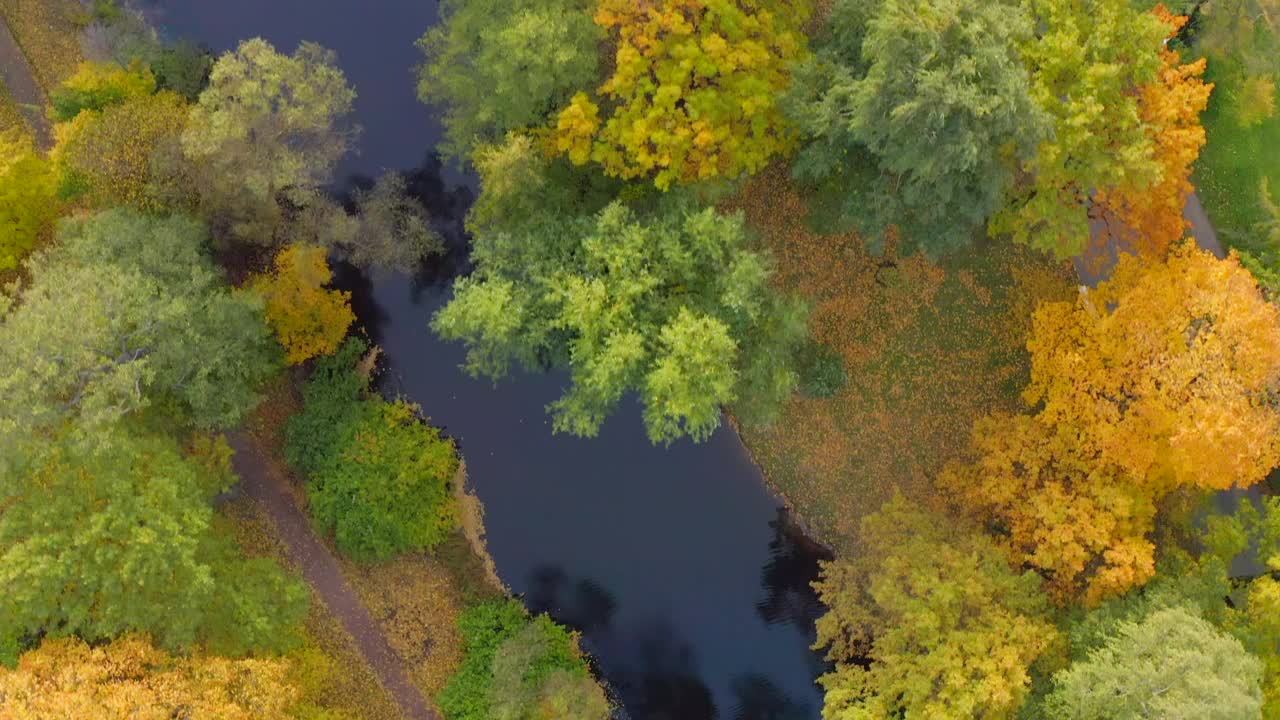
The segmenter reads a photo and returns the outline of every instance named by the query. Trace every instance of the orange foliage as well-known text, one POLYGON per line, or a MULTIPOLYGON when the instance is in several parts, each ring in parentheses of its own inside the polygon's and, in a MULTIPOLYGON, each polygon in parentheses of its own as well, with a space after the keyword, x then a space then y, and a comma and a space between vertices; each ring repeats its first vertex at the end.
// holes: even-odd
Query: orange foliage
POLYGON ((1045 571, 1060 600, 1083 591, 1086 602, 1094 603, 1147 581, 1153 572, 1153 547, 1148 540, 1160 501, 1178 488, 1221 489, 1255 484, 1280 462, 1280 416, 1273 401, 1280 386, 1280 309, 1264 301, 1251 275, 1234 258, 1222 261, 1185 243, 1158 264, 1124 254, 1111 280, 1072 303, 1046 303, 1037 310, 1028 347, 1032 355, 1032 375, 1024 399, 1041 408, 1034 417, 991 417, 974 425, 975 463, 949 466, 941 482, 965 508, 1005 530, 1011 549, 1025 561, 1045 571))
MULTIPOLYGON (((1213 84, 1201 80, 1207 64, 1205 58, 1180 66, 1180 54, 1166 49, 1161 54, 1162 64, 1157 81, 1143 86, 1140 91, 1139 111, 1152 143, 1154 157, 1160 168, 1159 180, 1152 185, 1141 187, 1122 186, 1099 192, 1097 198, 1105 215, 1116 219, 1126 228, 1125 238, 1136 251, 1158 257, 1182 237, 1188 226, 1182 214, 1186 199, 1194 189, 1189 179, 1192 167, 1206 141, 1206 134, 1198 119, 1207 106, 1213 84)), ((1158 5, 1153 12, 1170 27, 1170 39, 1187 23, 1187 17, 1174 15, 1163 5, 1158 5)))
POLYGON ((265 300, 267 318, 285 349, 287 362, 297 365, 319 355, 329 355, 337 350, 355 318, 350 305, 350 293, 323 288, 332 278, 332 273, 327 263, 324 248, 295 244, 287 247, 276 256, 274 273, 255 280, 253 287, 265 300))
POLYGON ((203 656, 177 659, 151 646, 144 638, 126 637, 95 649, 74 638, 46 640, 39 648, 23 655, 15 671, 0 670, 0 720, 39 718, 93 718, 97 720, 165 720, 172 718, 217 718, 221 720, 285 720, 293 716, 287 711, 298 702, 299 692, 288 682, 289 662, 265 658, 236 660, 203 656))

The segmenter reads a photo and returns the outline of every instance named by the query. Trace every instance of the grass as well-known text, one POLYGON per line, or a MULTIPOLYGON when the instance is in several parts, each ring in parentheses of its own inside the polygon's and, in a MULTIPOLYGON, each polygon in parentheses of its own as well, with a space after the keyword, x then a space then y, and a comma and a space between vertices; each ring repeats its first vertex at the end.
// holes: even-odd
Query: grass
POLYGON ((969 252, 935 264, 920 257, 872 256, 855 235, 820 236, 806 230, 804 202, 788 181, 784 168, 773 168, 755 179, 732 205, 742 208, 777 262, 776 285, 802 295, 812 303, 811 328, 816 338, 841 353, 850 382, 831 399, 795 397, 771 427, 743 427, 743 440, 772 483, 785 495, 811 532, 843 554, 857 551, 857 529, 860 519, 898 491, 914 497, 929 496, 935 473, 967 443, 974 419, 995 409, 1015 409, 1029 372, 1025 343, 1032 311, 1040 300, 1073 298, 1076 283, 1067 265, 1005 242, 989 241, 969 252))
POLYGON ((84 59, 80 40, 82 32, 89 19, 88 13, 78 0, 0 0, 0 11, 32 66, 38 82, 49 92, 70 76, 84 59))
POLYGON ((1259 125, 1249 128, 1242 127, 1231 114, 1226 98, 1235 91, 1231 81, 1232 73, 1215 72, 1215 60, 1210 58, 1206 78, 1217 83, 1202 119, 1207 135, 1207 142, 1201 153, 1193 179, 1209 216, 1228 245, 1245 245, 1254 225, 1265 218, 1259 200, 1261 179, 1268 177, 1273 197, 1280 199, 1280 111, 1259 125))

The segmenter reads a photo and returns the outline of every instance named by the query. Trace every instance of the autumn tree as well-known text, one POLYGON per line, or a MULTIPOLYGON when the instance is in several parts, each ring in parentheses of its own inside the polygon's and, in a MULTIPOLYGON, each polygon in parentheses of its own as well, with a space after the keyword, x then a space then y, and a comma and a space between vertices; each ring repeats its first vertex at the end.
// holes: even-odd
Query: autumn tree
POLYGON ((1029 159, 1048 132, 1048 118, 1031 98, 1030 81, 1019 48, 1033 37, 1031 20, 1021 2, 966 0, 840 0, 832 10, 826 39, 797 75, 787 108, 799 128, 813 140, 798 154, 794 172, 820 190, 817 219, 821 225, 854 226, 877 247, 887 224, 900 226, 904 249, 919 247, 936 254, 968 243, 1001 204, 1012 182, 1016 161, 1029 159))
POLYGON ((306 613, 307 589, 268 559, 245 560, 229 539, 213 534, 212 513, 199 465, 186 461, 172 439, 133 433, 117 423, 84 437, 67 433, 47 444, 31 439, 0 474, 0 582, 7 590, 0 598, 0 638, 56 637, 74 634, 92 643, 135 631, 149 632, 167 650, 184 649, 198 643, 226 653, 285 649, 296 641, 296 630, 306 613))
POLYGON ((158 720, 177 717, 216 718, 223 720, 288 720, 300 694, 288 678, 290 663, 283 659, 230 659, 205 655, 186 657, 172 656, 152 646, 144 636, 128 636, 94 648, 75 638, 47 639, 39 648, 24 654, 15 670, 0 669, 0 720, 65 717, 94 718, 101 720, 158 720))
POLYGON ((674 204, 643 214, 615 202, 593 217, 547 218, 523 227, 486 232, 474 237, 475 273, 456 282, 454 299, 433 318, 433 328, 445 339, 464 341, 468 347, 467 371, 498 379, 514 365, 536 368, 548 363, 568 366, 573 381, 567 393, 549 406, 557 430, 592 437, 627 391, 639 391, 648 435, 655 442, 670 442, 685 435, 704 440, 719 426, 722 405, 733 402, 746 419, 766 420, 797 384, 790 358, 805 334, 803 309, 769 289, 770 265, 767 256, 749 249, 743 217, 674 204))
POLYGON ((441 20, 418 41, 427 59, 419 71, 418 93, 423 102, 442 109, 446 134, 442 150, 457 159, 466 159, 479 144, 499 142, 508 131, 543 126, 553 114, 566 106, 575 91, 598 82, 599 47, 605 32, 591 20, 594 0, 446 0, 440 7, 441 20))
POLYGON ((1010 189, 1006 204, 989 223, 991 233, 1010 234, 1014 240, 1066 257, 1081 252, 1090 238, 1091 195, 1097 190, 1121 186, 1145 189, 1160 178, 1160 165, 1139 108, 1138 89, 1155 81, 1160 67, 1160 52, 1169 27, 1155 15, 1138 10, 1132 3, 1103 0, 1028 0, 1027 4, 1038 33, 1023 40, 1020 50, 1030 72, 1032 100, 1050 117, 1050 134, 1022 167, 1023 178, 1010 189))
POLYGON ((112 63, 81 63, 76 72, 51 93, 50 98, 53 119, 60 122, 71 120, 84 110, 100 111, 110 106, 154 93, 157 88, 156 79, 149 68, 138 63, 131 64, 128 68, 112 63))
POLYGON ((162 209, 170 199, 181 194, 181 188, 154 186, 173 179, 155 167, 157 153, 175 151, 187 122, 188 106, 179 95, 166 91, 151 95, 144 95, 128 99, 99 111, 84 111, 56 128, 57 144, 52 157, 59 171, 64 194, 80 196, 92 207, 128 206, 151 211, 162 209))
POLYGON ((1245 487, 1260 481, 1280 460, 1279 419, 1272 402, 1280 375, 1280 310, 1263 300, 1252 278, 1234 259, 1220 260, 1187 244, 1172 251, 1165 262, 1149 262, 1125 254, 1110 280, 1071 303, 1046 303, 1037 310, 1028 346, 1032 357, 1031 381, 1023 396, 1038 412, 1032 416, 987 418, 975 424, 972 460, 951 465, 940 480, 964 507, 999 529, 1020 558, 1043 571, 1060 600, 1082 593, 1090 604, 1147 582, 1155 571, 1151 535, 1158 501, 1179 488, 1210 490, 1245 487))
MULTIPOLYGON (((1140 117, 1151 140, 1152 151, 1159 166, 1158 180, 1148 186, 1122 185, 1100 191, 1095 199, 1099 206, 1098 211, 1111 227, 1114 220, 1120 225, 1112 230, 1137 251, 1159 256, 1170 246, 1183 238, 1188 225, 1182 214, 1187 198, 1194 189, 1189 180, 1192 168, 1207 138, 1198 118, 1207 106, 1213 85, 1204 83, 1201 78, 1207 65, 1204 58, 1189 64, 1180 64, 1179 52, 1167 49, 1161 52, 1162 66, 1155 81, 1142 87, 1139 99, 1140 117)), ((1171 37, 1186 24, 1188 18, 1173 16, 1160 4, 1155 14, 1168 25, 1171 37)))
POLYGON ((663 0, 641 4, 628 0, 599 0, 594 19, 616 44, 613 73, 593 96, 579 91, 560 114, 555 127, 555 146, 575 163, 598 162, 609 174, 625 178, 651 177, 657 187, 717 178, 733 178, 760 170, 770 159, 793 150, 797 139, 782 115, 777 96, 790 84, 792 63, 807 56, 806 39, 800 28, 810 14, 810 3, 773 0, 663 0))
POLYGON ((1262 699, 1259 684, 1262 664, 1238 642, 1184 608, 1160 609, 1139 623, 1122 623, 1106 644, 1092 653, 1087 660, 1076 663, 1054 675, 1055 689, 1046 702, 1046 717, 1064 720, 1096 720, 1147 717, 1225 720, 1251 720, 1260 717, 1262 699))
POLYGON ((899 718, 1011 718, 1028 695, 1031 665, 1057 642, 1058 634, 1050 620, 1047 602, 1033 573, 1011 570, 1003 553, 983 535, 923 510, 898 495, 878 511, 864 518, 860 530, 865 549, 858 559, 827 562, 815 587, 829 610, 817 623, 817 646, 825 648, 836 669, 819 680, 827 691, 823 716, 829 720, 865 720, 899 718))
POLYGON ((319 188, 330 180, 335 164, 349 148, 354 133, 343 124, 356 95, 337 66, 335 54, 311 43, 303 43, 292 56, 282 55, 263 39, 252 39, 219 58, 212 69, 209 84, 192 110, 189 123, 182 136, 182 149, 192 167, 202 210, 210 221, 242 240, 271 245, 278 242, 275 234, 286 220, 278 195, 288 188, 319 188))
POLYGON ((209 237, 203 225, 185 217, 156 218, 118 210, 63 222, 56 250, 36 256, 27 265, 31 282, 17 293, 0 294, 0 434, 11 432, 23 434, 73 418, 86 425, 98 425, 151 404, 165 405, 198 427, 233 426, 256 401, 258 385, 279 363, 258 299, 248 292, 228 290, 204 249, 209 237))
POLYGON ((290 245, 282 250, 275 259, 273 272, 254 281, 252 288, 265 300, 266 317, 286 351, 286 359, 291 364, 299 364, 315 356, 332 354, 338 348, 355 318, 350 305, 350 292, 324 288, 333 279, 323 248, 300 245, 290 245))
POLYGON ((15 269, 20 262, 38 243, 43 236, 51 232, 53 222, 59 214, 59 203, 57 197, 57 177, 50 162, 36 152, 29 139, 15 132, 0 133, 0 272, 15 269))

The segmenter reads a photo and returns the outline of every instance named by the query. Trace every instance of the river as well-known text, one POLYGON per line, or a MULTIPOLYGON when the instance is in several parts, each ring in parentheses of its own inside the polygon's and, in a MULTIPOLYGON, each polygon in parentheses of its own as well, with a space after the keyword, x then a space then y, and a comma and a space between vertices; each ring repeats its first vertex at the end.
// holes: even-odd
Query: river
POLYGON ((666 449, 648 444, 634 399, 625 403, 593 440, 553 434, 544 409, 568 381, 563 373, 526 374, 498 384, 472 379, 458 369, 464 349, 438 340, 426 326, 431 315, 448 298, 451 277, 467 268, 461 220, 475 192, 472 177, 434 161, 431 153, 442 132, 430 109, 416 101, 413 69, 422 59, 413 42, 439 18, 433 0, 147 0, 155 21, 174 37, 189 37, 220 53, 253 36, 264 37, 285 53, 307 39, 334 50, 357 94, 355 119, 363 128, 358 154, 345 159, 339 169, 343 187, 391 169, 411 173, 411 188, 427 204, 450 243, 450 256, 412 277, 388 274, 367 278, 347 272, 343 283, 354 289, 359 317, 388 360, 384 389, 404 394, 460 443, 474 488, 485 506, 489 547, 501 577, 531 607, 583 631, 584 643, 630 716, 638 720, 806 720, 820 716, 821 694, 814 681, 825 665, 809 648, 820 605, 808 586, 823 555, 794 529, 735 434, 727 425, 700 446, 684 441, 666 449))

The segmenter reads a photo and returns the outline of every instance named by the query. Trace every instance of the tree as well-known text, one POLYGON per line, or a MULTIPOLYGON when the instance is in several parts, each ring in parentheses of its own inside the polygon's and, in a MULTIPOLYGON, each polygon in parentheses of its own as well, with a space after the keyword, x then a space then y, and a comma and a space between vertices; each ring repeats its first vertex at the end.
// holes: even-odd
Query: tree
POLYGON ((1214 491, 1258 483, 1280 460, 1279 417, 1271 399, 1280 380, 1280 310, 1264 301, 1250 275, 1233 259, 1219 260, 1189 244, 1174 249, 1166 261, 1158 263, 1123 255, 1110 280, 1072 303, 1045 303, 1037 310, 1030 340, 1032 373, 1024 398, 1039 411, 1033 416, 994 416, 975 423, 971 462, 950 465, 940 480, 962 506, 1000 531, 1017 557, 1044 572, 1059 601, 1081 594, 1089 605, 1147 582, 1155 571, 1154 547, 1150 539, 1159 502, 1180 487, 1214 491))
POLYGON ((355 96, 332 53, 312 43, 303 43, 291 57, 279 54, 264 40, 252 39, 219 58, 212 69, 209 84, 194 107, 181 141, 185 156, 193 165, 201 206, 208 218, 240 239, 269 245, 276 243, 275 233, 286 219, 279 205, 279 193, 290 188, 314 188, 327 183, 338 160, 348 151, 353 133, 343 128, 343 119, 350 113, 355 96))
POLYGON ((0 272, 14 269, 49 230, 60 211, 57 196, 57 179, 51 164, 34 150, 29 139, 14 132, 0 134, 0 272))
POLYGON ((98 111, 127 100, 146 96, 154 93, 157 87, 155 77, 149 68, 137 63, 131 64, 127 69, 113 63, 81 63, 74 74, 51 93, 50 100, 53 118, 59 122, 69 121, 85 110, 98 111))
POLYGON ((252 288, 263 298, 266 308, 266 317, 286 351, 286 360, 291 364, 299 364, 319 355, 328 355, 337 350, 355 318, 350 305, 350 292, 325 289, 332 277, 323 248, 291 244, 276 255, 274 273, 255 279, 252 288))
POLYGON ((153 647, 145 637, 128 636, 100 647, 90 647, 77 638, 47 640, 36 650, 24 654, 16 670, 0 669, 0 696, 6 699, 0 710, 0 720, 24 718, 91 717, 106 720, 215 717, 224 720, 288 720, 291 707, 299 701, 299 691, 288 681, 289 662, 281 659, 251 659, 231 660, 214 656, 173 657, 153 647))
POLYGON ((1055 689, 1047 700, 1047 717, 1077 720, 1093 720, 1150 717, 1175 719, 1246 720, 1260 717, 1262 699, 1259 684, 1262 664, 1234 640, 1184 608, 1158 610, 1140 623, 1123 623, 1107 644, 1092 653, 1086 661, 1076 663, 1054 675, 1055 689))
POLYGON ((49 443, 27 442, 0 480, 0 579, 7 591, 0 598, 0 638, 78 636, 92 643, 136 631, 149 632, 164 649, 179 650, 199 643, 226 654, 286 649, 296 642, 296 630, 306 613, 308 591, 270 560, 246 560, 211 529, 212 513, 198 466, 182 458, 173 439, 131 433, 117 423, 83 438, 66 432, 49 443))
POLYGON ((279 362, 257 299, 252 294, 226 289, 204 249, 208 236, 203 225, 185 217, 156 218, 119 210, 63 222, 56 251, 36 256, 26 265, 32 281, 22 292, 0 295, 0 435, 55 426, 68 416, 93 427, 153 403, 171 404, 183 418, 200 427, 225 427, 236 424, 256 402, 258 386, 279 362))
POLYGON ((776 96, 789 85, 791 64, 807 55, 805 36, 799 29, 811 12, 810 3, 773 0, 661 0, 641 5, 630 0, 599 0, 595 20, 616 44, 614 73, 598 90, 599 102, 583 91, 575 95, 556 121, 556 147, 578 165, 595 160, 610 174, 624 178, 651 177, 658 188, 713 178, 732 178, 759 170, 770 160, 793 149, 797 139, 784 120, 776 96))
POLYGON ((864 518, 861 528, 866 550, 857 561, 839 560, 824 564, 822 578, 814 585, 830 611, 817 621, 817 647, 828 646, 827 659, 836 662, 836 669, 819 680, 827 691, 823 717, 829 720, 871 720, 877 718, 1004 718, 1014 716, 1028 693, 1030 666, 1056 643, 1058 635, 1049 617, 1047 600, 1039 590, 1039 580, 1033 573, 1012 571, 1000 550, 982 535, 915 507, 898 495, 878 511, 864 518))
POLYGON ((441 149, 456 159, 467 158, 478 144, 499 142, 508 131, 542 126, 554 112, 565 107, 574 91, 597 81, 599 46, 604 34, 591 18, 592 0, 445 0, 440 9, 442 20, 418 41, 427 59, 419 71, 418 93, 422 101, 444 109, 445 139, 441 149))
POLYGON ((408 194, 404 178, 396 173, 388 173, 381 176, 370 190, 359 190, 353 195, 359 218, 357 234, 348 245, 351 262, 365 269, 375 267, 407 273, 411 273, 423 257, 444 252, 443 239, 430 227, 430 218, 422 204, 408 194))
POLYGON ((154 186, 172 180, 156 170, 156 154, 175 150, 186 125, 189 109, 184 100, 173 92, 163 92, 130 98, 99 111, 84 111, 56 128, 58 144, 52 155, 62 177, 64 193, 80 195, 93 207, 127 206, 150 211, 161 210, 170 198, 181 192, 181 188, 154 186))
MULTIPOLYGON (((1159 257, 1173 244, 1183 238, 1188 225, 1182 214, 1187 198, 1194 189, 1189 179, 1193 165, 1207 138, 1198 118, 1206 107, 1214 85, 1201 81, 1206 65, 1205 58, 1181 66, 1179 53, 1165 49, 1161 54, 1162 64, 1157 81, 1142 87, 1139 102, 1140 116, 1150 138, 1154 156, 1160 167, 1158 180, 1146 188, 1123 185, 1100 191, 1096 198, 1101 216, 1110 220, 1111 215, 1123 225, 1122 233, 1135 250, 1159 257)), ((1161 4, 1155 13, 1170 27, 1170 38, 1187 23, 1187 18, 1172 16, 1161 4)))
POLYGON ((1013 179, 1014 161, 1027 161, 1047 134, 1048 117, 1031 99, 1030 82, 1019 48, 1033 36, 1030 19, 1021 3, 972 0, 882 0, 872 3, 842 0, 832 12, 827 39, 797 76, 788 107, 797 125, 812 140, 796 159, 795 174, 819 186, 823 206, 831 207, 835 225, 853 225, 877 247, 887 224, 901 228, 905 250, 920 246, 934 255, 965 244, 1000 206, 1013 179))
POLYGON ((566 395, 550 405, 556 430, 592 437, 627 390, 640 392, 648 434, 654 442, 670 442, 682 436, 705 439, 720 425, 720 406, 740 400, 736 409, 749 420, 763 421, 787 398, 797 383, 790 359, 805 333, 803 308, 770 290, 768 257, 748 249, 743 217, 673 205, 642 215, 616 202, 592 218, 544 219, 520 229, 490 231, 474 237, 475 273, 456 282, 454 299, 433 318, 433 327, 444 339, 465 341, 468 347, 467 369, 473 374, 501 378, 514 362, 532 369, 548 364, 569 366, 573 382, 566 395))
POLYGON ((1202 28, 1198 38, 1198 47, 1213 60, 1216 75, 1227 92, 1225 98, 1236 120, 1244 127, 1252 127, 1275 115, 1275 83, 1280 71, 1280 3, 1275 0, 1211 0, 1200 7, 1202 28))
POLYGON ((1090 204, 1093 191, 1118 186, 1146 188, 1159 179, 1159 166, 1139 110, 1136 90, 1155 81, 1167 27, 1157 16, 1140 11, 1130 3, 1099 0, 1027 0, 1038 34, 1025 40, 1020 48, 1030 71, 1032 99, 1051 117, 1051 135, 1023 167, 1024 177, 1010 191, 1006 206, 993 217, 988 228, 994 234, 1008 233, 1017 241, 1066 257, 1080 253, 1090 238, 1090 204))

